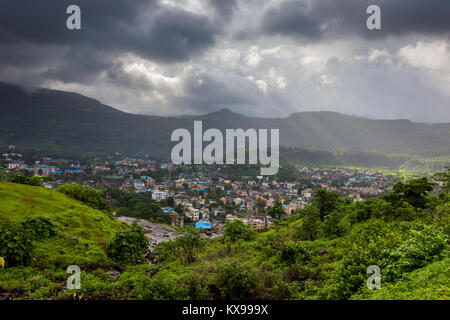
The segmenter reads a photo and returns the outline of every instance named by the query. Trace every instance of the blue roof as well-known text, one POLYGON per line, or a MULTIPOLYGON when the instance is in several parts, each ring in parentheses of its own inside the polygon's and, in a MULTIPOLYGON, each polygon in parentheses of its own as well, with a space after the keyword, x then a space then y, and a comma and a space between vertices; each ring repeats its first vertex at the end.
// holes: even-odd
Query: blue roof
POLYGON ((198 229, 211 229, 211 223, 209 222, 198 221, 200 222, 196 222, 196 224, 195 228, 198 229))

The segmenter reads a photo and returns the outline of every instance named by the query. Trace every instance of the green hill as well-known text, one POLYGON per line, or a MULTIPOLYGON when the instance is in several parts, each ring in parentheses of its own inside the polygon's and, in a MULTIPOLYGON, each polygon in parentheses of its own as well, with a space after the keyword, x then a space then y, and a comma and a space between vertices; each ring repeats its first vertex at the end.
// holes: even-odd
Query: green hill
MULTIPOLYGON (((112 239, 117 231, 121 230, 125 227, 120 222, 103 212, 96 210, 61 193, 41 187, 30 186, 12 183, 2 182, 0 186, 0 222, 19 222, 28 217, 47 217, 56 225, 58 236, 36 242, 34 248, 32 266, 39 268, 62 267, 73 264, 90 268, 95 268, 99 266, 110 264, 104 250, 108 241, 112 239)), ((8 266, 8 260, 5 265, 8 266)))

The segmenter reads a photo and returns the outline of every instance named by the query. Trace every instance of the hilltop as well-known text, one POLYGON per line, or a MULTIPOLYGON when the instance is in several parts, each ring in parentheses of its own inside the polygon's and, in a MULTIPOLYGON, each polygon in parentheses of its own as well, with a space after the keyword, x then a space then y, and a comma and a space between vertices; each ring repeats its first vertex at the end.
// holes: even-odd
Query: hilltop
MULTIPOLYGON (((108 242, 112 240, 117 232, 125 228, 125 225, 102 211, 96 210, 61 193, 41 187, 24 185, 14 183, 0 182, 0 223, 10 222, 16 224, 28 217, 47 217, 55 224, 58 236, 36 242, 33 257, 32 266, 40 269, 44 268, 65 267, 72 264, 87 268, 96 268, 100 266, 106 266, 111 264, 104 251, 108 242)), ((9 261, 5 261, 7 267, 9 261)))

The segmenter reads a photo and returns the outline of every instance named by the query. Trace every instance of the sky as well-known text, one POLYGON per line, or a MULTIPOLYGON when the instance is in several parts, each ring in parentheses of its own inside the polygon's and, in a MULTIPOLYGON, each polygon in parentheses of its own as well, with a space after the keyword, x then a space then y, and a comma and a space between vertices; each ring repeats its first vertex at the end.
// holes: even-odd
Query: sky
POLYGON ((378 119, 407 119, 417 122, 450 122, 450 0, 176 0, 0 0, 0 81, 18 84, 30 90, 40 87, 77 92, 127 112, 160 115, 204 114, 225 108, 248 116, 265 117, 285 117, 300 111, 331 111, 378 119), (81 30, 67 30, 67 6, 77 4, 81 10, 81 30), (381 30, 369 30, 366 25, 368 6, 374 4, 381 8, 381 30))

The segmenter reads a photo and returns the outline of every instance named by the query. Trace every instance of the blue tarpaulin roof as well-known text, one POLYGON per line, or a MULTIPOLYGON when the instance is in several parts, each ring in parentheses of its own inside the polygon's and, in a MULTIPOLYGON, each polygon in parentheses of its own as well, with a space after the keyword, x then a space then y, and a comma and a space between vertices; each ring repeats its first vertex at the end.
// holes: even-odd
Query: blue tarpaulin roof
POLYGON ((196 222, 196 224, 195 228, 198 229, 211 229, 211 224, 210 222, 206 222, 200 221, 201 222, 196 222))

